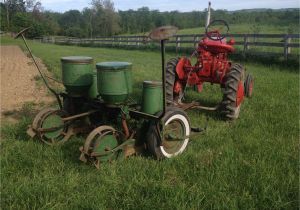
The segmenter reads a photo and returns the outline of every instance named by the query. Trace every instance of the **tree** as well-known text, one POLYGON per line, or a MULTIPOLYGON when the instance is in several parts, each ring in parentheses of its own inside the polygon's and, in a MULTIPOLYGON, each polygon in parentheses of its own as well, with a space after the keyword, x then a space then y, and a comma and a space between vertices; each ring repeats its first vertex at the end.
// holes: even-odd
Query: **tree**
POLYGON ((117 13, 115 11, 113 2, 109 0, 92 0, 91 4, 92 6, 90 13, 91 11, 91 22, 90 20, 92 31, 95 35, 106 36, 110 36, 115 34, 119 32, 120 30, 119 21, 119 17, 117 13))

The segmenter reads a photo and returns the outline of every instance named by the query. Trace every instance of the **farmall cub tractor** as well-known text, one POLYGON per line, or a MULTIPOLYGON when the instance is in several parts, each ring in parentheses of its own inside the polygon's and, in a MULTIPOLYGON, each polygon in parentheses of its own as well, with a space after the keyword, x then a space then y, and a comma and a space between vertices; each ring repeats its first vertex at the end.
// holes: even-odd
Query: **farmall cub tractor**
POLYGON ((229 30, 228 24, 223 20, 213 20, 206 28, 206 35, 199 41, 197 49, 193 53, 190 58, 184 57, 171 59, 167 64, 166 69, 166 94, 168 104, 184 108, 184 107, 195 108, 210 110, 219 110, 224 118, 230 120, 238 118, 241 105, 245 97, 251 97, 253 88, 253 77, 249 74, 245 77, 245 68, 241 65, 237 63, 233 63, 228 60, 228 54, 234 52, 234 47, 233 46, 235 42, 232 38, 228 41, 225 40, 229 30), (212 84, 219 84, 223 93, 223 98, 220 104, 215 107, 204 107, 195 102, 188 104, 184 104, 183 101, 185 90, 187 86, 197 86, 198 93, 202 91, 203 83, 208 82, 212 84), (191 64, 191 58, 196 56, 196 61, 194 65, 191 64), (221 32, 225 29, 225 33, 221 32))

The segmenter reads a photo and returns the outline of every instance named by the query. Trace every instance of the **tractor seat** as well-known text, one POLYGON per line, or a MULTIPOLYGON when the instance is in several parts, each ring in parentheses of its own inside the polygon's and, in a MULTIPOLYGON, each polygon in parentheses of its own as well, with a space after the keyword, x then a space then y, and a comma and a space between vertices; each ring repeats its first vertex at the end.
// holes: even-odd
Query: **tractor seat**
POLYGON ((199 46, 208 51, 212 53, 230 53, 234 51, 234 47, 232 45, 234 44, 234 40, 230 39, 227 43, 225 38, 221 40, 212 40, 206 37, 207 38, 203 38, 199 43, 199 46))

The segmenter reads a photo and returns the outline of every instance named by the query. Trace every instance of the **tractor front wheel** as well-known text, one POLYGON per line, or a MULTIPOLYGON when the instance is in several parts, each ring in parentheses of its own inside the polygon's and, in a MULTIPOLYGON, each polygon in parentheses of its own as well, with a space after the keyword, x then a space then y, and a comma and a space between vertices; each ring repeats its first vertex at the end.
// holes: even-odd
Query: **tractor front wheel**
POLYGON ((246 97, 251 98, 252 96, 253 91, 254 81, 253 77, 249 74, 248 74, 245 80, 244 87, 245 91, 245 95, 246 97))
POLYGON ((229 120, 233 120, 238 118, 239 116, 241 104, 243 100, 244 96, 244 77, 245 71, 242 65, 238 64, 234 64, 229 71, 225 76, 225 83, 222 89, 223 89, 223 99, 221 103, 221 113, 225 119, 229 120))
POLYGON ((156 159, 160 159, 169 158, 176 156, 183 152, 186 148, 189 141, 190 129, 190 123, 188 118, 185 112, 178 108, 172 107, 168 107, 164 117, 162 119, 161 123, 157 122, 153 122, 150 126, 146 136, 146 141, 148 149, 156 159))

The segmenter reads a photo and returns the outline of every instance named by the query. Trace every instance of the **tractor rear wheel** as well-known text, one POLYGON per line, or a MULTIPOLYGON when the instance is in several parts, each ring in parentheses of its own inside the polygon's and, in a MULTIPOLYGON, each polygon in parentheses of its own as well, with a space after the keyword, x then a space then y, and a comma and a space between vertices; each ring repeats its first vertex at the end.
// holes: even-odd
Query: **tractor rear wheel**
POLYGON ((146 136, 146 141, 148 149, 156 159, 160 159, 169 158, 176 156, 182 153, 186 148, 189 141, 190 129, 190 123, 188 118, 185 112, 179 108, 173 107, 168 107, 166 112, 160 123, 156 122, 151 123, 146 136))
POLYGON ((233 64, 229 72, 225 75, 225 84, 223 88, 223 99, 221 103, 221 113, 225 119, 230 120, 238 119, 240 111, 240 107, 244 97, 244 77, 245 71, 243 66, 239 64, 233 64))
POLYGON ((172 105, 175 103, 181 103, 181 100, 183 97, 185 85, 186 84, 182 85, 182 89, 179 93, 175 93, 174 91, 174 87, 175 83, 178 79, 178 77, 176 71, 176 67, 178 63, 179 59, 180 58, 172 58, 167 62, 166 69, 166 95, 167 105, 172 105))

